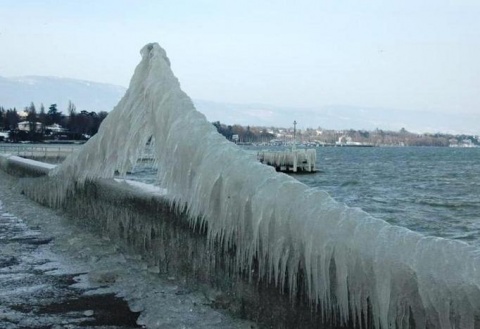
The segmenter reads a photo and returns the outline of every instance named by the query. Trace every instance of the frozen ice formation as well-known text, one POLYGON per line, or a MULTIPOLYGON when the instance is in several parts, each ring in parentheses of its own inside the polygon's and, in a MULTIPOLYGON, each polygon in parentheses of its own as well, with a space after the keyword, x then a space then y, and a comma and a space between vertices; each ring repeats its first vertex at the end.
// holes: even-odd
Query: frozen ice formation
POLYGON ((182 210, 186 210, 193 225, 199 220, 208 227, 207 237, 213 246, 214 240, 226 247, 235 246, 236 270, 248 273, 255 267, 261 277, 286 288, 293 298, 298 290, 298 276, 303 275, 305 291, 312 305, 320 308, 327 319, 334 313, 337 320, 344 324, 349 320, 359 324, 363 315, 369 313, 376 328, 405 328, 414 323, 416 328, 473 328, 480 308, 480 264, 478 251, 462 242, 424 236, 404 228, 393 226, 358 209, 336 202, 325 192, 310 188, 294 179, 256 161, 238 147, 221 136, 202 114, 196 111, 190 98, 181 90, 165 52, 157 43, 147 45, 141 50, 142 60, 136 69, 126 94, 102 124, 98 133, 77 153, 73 154, 51 172, 51 177, 62 184, 50 202, 59 203, 72 189, 88 180, 113 177, 116 171, 124 173, 132 167, 149 140, 153 136, 159 184, 169 192, 165 197, 182 210))
POLYGON ((257 159, 262 163, 281 169, 285 169, 285 171, 290 171, 297 172, 297 170, 302 171, 309 172, 316 171, 315 165, 316 159, 316 149, 295 149, 295 148, 291 150, 279 151, 259 151, 257 154, 257 159))

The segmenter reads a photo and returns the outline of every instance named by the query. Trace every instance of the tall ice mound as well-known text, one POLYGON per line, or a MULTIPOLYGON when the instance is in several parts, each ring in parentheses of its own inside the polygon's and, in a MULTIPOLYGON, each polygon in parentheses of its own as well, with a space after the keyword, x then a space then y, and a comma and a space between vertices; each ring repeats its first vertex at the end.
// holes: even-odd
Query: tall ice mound
POLYGON ((358 323, 368 313, 376 328, 405 328, 414 323, 416 328, 473 328, 480 309, 480 271, 479 252, 465 243, 422 235, 377 219, 359 209, 350 208, 332 199, 326 192, 310 188, 286 175, 277 173, 271 168, 258 163, 242 150, 222 137, 200 112, 196 111, 191 100, 181 89, 164 50, 156 43, 147 45, 141 50, 142 60, 137 67, 125 96, 103 122, 98 133, 77 153, 72 155, 49 176, 62 187, 50 194, 50 204, 60 203, 74 188, 89 180, 113 177, 116 171, 122 173, 131 169, 149 139, 153 137, 160 184, 168 190, 168 197, 172 204, 187 212, 193 224, 206 224, 209 242, 219 242, 226 248, 235 246, 237 272, 248 273, 256 267, 259 277, 285 288, 293 297, 301 288, 307 296, 313 307, 321 309, 326 319, 333 317, 344 324, 349 320, 358 323), (299 286, 300 276, 304 283, 299 286))

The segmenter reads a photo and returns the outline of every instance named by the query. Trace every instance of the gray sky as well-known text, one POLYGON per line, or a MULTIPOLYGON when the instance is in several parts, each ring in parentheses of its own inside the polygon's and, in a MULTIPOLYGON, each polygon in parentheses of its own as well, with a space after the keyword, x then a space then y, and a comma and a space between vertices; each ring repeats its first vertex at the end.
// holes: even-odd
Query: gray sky
POLYGON ((139 50, 147 42, 157 42, 165 48, 184 90, 193 98, 225 102, 252 103, 256 102, 284 106, 317 107, 335 104, 415 110, 480 114, 480 0, 446 0, 360 1, 356 0, 234 1, 172 1, 68 1, 0 0, 0 76, 44 75, 76 78, 127 86, 134 69, 140 59, 139 50))

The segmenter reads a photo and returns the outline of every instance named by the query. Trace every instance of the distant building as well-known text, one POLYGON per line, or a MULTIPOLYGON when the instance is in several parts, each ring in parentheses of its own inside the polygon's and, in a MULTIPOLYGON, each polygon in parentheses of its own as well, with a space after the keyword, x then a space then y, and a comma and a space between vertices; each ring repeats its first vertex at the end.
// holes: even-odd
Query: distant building
MULTIPOLYGON (((32 124, 28 121, 22 121, 18 123, 18 130, 22 131, 26 131, 29 132, 30 130, 30 124, 32 124)), ((43 125, 39 122, 35 122, 35 131, 40 131, 42 126, 43 125)))
POLYGON ((9 133, 7 132, 0 132, 0 141, 6 141, 8 139, 9 135, 9 133))
POLYGON ((449 146, 452 147, 458 147, 458 141, 455 139, 453 138, 449 140, 449 146))
POLYGON ((24 111, 21 111, 17 112, 18 117, 19 115, 20 120, 26 120, 26 119, 28 116, 28 112, 23 110, 24 111))
POLYGON ((49 131, 57 133, 61 132, 65 132, 67 130, 60 125, 56 123, 53 124, 44 128, 47 130, 51 130, 49 131))

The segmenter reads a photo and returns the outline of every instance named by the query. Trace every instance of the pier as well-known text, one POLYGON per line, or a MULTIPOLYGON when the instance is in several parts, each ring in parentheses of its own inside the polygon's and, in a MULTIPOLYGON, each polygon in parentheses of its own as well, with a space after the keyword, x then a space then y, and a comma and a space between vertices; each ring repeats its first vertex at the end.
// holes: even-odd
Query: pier
POLYGON ((292 149, 294 150, 276 151, 259 151, 257 154, 257 160, 264 164, 275 167, 276 170, 280 172, 305 173, 316 173, 316 149, 292 149))
POLYGON ((275 167, 276 171, 288 173, 316 173, 316 149, 296 149, 296 128, 297 122, 293 121, 294 128, 294 132, 292 148, 281 151, 272 151, 266 150, 257 152, 257 160, 264 164, 275 167))

